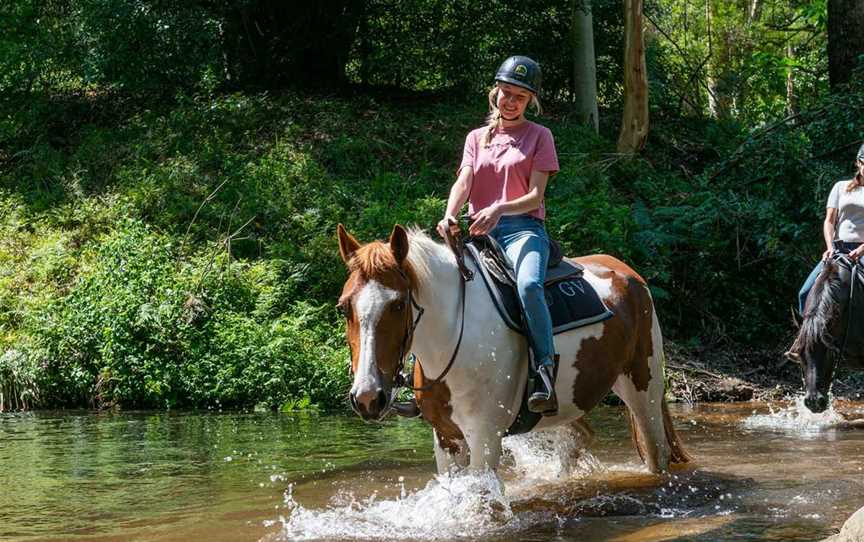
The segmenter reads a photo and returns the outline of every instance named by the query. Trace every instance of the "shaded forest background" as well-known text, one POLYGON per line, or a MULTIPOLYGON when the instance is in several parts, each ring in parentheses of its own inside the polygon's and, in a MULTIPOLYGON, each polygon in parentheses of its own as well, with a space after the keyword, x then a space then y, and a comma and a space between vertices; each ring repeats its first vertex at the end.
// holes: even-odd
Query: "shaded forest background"
POLYGON ((864 50, 864 6, 853 0, 652 0, 643 4, 650 132, 639 153, 617 152, 624 98, 624 7, 634 0, 527 0, 517 3, 446 0, 340 0, 302 4, 269 0, 21 0, 0 5, 0 409, 65 406, 302 408, 340 406, 348 379, 342 325, 333 306, 345 275, 333 240, 336 223, 343 222, 361 239, 384 238, 396 221, 431 228, 441 215, 466 132, 482 123, 493 70, 509 54, 527 54, 543 64, 543 123, 553 129, 562 169, 548 189, 549 229, 571 255, 605 251, 629 262, 650 282, 667 338, 696 356, 713 350, 778 352, 790 341, 797 289, 821 252, 820 224, 831 184, 852 174, 853 157, 864 136, 864 79, 858 63, 864 50), (588 41, 596 68, 586 75, 588 41))

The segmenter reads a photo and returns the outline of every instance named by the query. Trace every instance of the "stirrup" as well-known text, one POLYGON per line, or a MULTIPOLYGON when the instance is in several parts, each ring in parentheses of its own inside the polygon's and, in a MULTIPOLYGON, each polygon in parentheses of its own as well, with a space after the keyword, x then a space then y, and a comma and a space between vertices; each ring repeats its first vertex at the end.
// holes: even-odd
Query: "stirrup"
POLYGON ((422 413, 415 399, 412 398, 407 401, 401 402, 395 402, 392 404, 392 408, 396 414, 402 417, 411 418, 419 417, 422 413))
POLYGON ((549 373, 555 369, 546 365, 541 365, 536 369, 537 385, 540 389, 533 392, 529 397, 527 403, 528 410, 532 412, 539 413, 544 416, 552 416, 557 414, 558 408, 557 399, 554 388, 554 376, 549 373))

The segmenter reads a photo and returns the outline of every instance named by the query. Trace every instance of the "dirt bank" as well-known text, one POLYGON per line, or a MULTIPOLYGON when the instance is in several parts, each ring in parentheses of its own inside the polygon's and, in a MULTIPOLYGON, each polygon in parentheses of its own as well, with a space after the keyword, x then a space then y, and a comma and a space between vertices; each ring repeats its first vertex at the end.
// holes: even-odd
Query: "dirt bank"
MULTIPOLYGON (((667 393, 677 401, 692 402, 720 402, 758 400, 777 400, 803 393, 801 366, 783 359, 781 351, 731 351, 718 349, 709 351, 684 348, 667 341, 666 348, 667 361, 666 366, 669 389, 667 393)), ((864 373, 847 371, 845 367, 841 367, 835 379, 832 392, 836 398, 859 400, 864 398, 864 373)))

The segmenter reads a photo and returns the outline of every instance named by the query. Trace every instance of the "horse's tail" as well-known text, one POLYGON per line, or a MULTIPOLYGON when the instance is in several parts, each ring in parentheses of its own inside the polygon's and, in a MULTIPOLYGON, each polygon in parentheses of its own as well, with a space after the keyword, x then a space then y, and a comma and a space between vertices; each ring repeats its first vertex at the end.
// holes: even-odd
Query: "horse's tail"
POLYGON ((627 411, 629 415, 629 425, 631 434, 631 438, 642 463, 646 463, 646 453, 643 442, 641 441, 637 427, 637 422, 632 410, 628 408, 627 411))
MULTIPOLYGON (((669 450, 669 462, 676 464, 683 464, 692 461, 692 457, 686 452, 679 436, 675 430, 665 397, 665 393, 659 393, 655 400, 661 402, 664 433, 669 450)), ((665 354, 663 344, 662 334, 652 299, 652 328, 651 332, 652 346, 652 356, 660 371, 661 376, 665 383, 665 354)), ((645 444, 641 441, 632 409, 628 409, 630 416, 630 423, 632 439, 642 461, 646 460, 647 454, 644 448, 645 444)))
MULTIPOLYGON (((670 453, 669 461, 674 464, 684 464, 692 461, 692 457, 684 448, 680 438, 675 429, 669 412, 667 404, 664 399, 662 402, 662 409, 665 434, 670 453)), ((644 444, 640 438, 632 411, 628 410, 630 418, 631 437, 635 447, 642 461, 646 462, 646 452, 644 449, 644 444)))
MULTIPOLYGON (((692 461, 692 457, 688 454, 684 448, 680 438, 675 429, 673 423, 665 397, 665 390, 661 401, 664 429, 666 438, 670 451, 670 461, 674 464, 683 464, 692 461)), ((653 356, 658 359, 661 367, 664 382, 666 382, 666 377, 665 373, 666 361, 665 352, 662 335, 655 307, 653 307, 653 297, 652 300, 652 330, 653 356)))
POLYGON ((684 448, 679 436, 676 431, 673 424, 666 401, 664 400, 662 404, 665 431, 667 442, 670 448, 670 461, 675 464, 682 464, 691 462, 692 458, 684 448))

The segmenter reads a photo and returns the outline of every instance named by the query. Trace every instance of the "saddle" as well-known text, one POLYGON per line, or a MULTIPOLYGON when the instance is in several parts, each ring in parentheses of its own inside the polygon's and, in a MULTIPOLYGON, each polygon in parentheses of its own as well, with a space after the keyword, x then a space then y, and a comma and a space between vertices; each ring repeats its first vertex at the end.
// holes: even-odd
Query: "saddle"
MULTIPOLYGON (((553 241, 544 285, 546 301, 552 317, 553 335, 605 320, 614 316, 583 276, 584 269, 580 264, 564 260, 558 243, 553 241)), ((469 237, 465 243, 465 251, 474 262, 500 315, 508 327, 526 336, 527 330, 516 288, 516 278, 511 262, 495 239, 486 235, 469 237)))
MULTIPOLYGON (((580 264, 564 260, 558 243, 553 241, 544 285, 546 301, 552 317, 553 335, 606 320, 614 315, 583 276, 584 269, 580 264)), ((473 261, 500 315, 508 327, 521 334, 528 335, 521 303, 518 297, 515 274, 509 258, 494 238, 485 235, 469 237, 464 244, 465 251, 473 261)), ((535 376, 532 362, 518 415, 504 435, 515 435, 530 431, 541 419, 541 414, 532 412, 527 408, 527 399, 534 390, 535 376)), ((557 375, 558 355, 555 355, 555 370, 557 375)))

